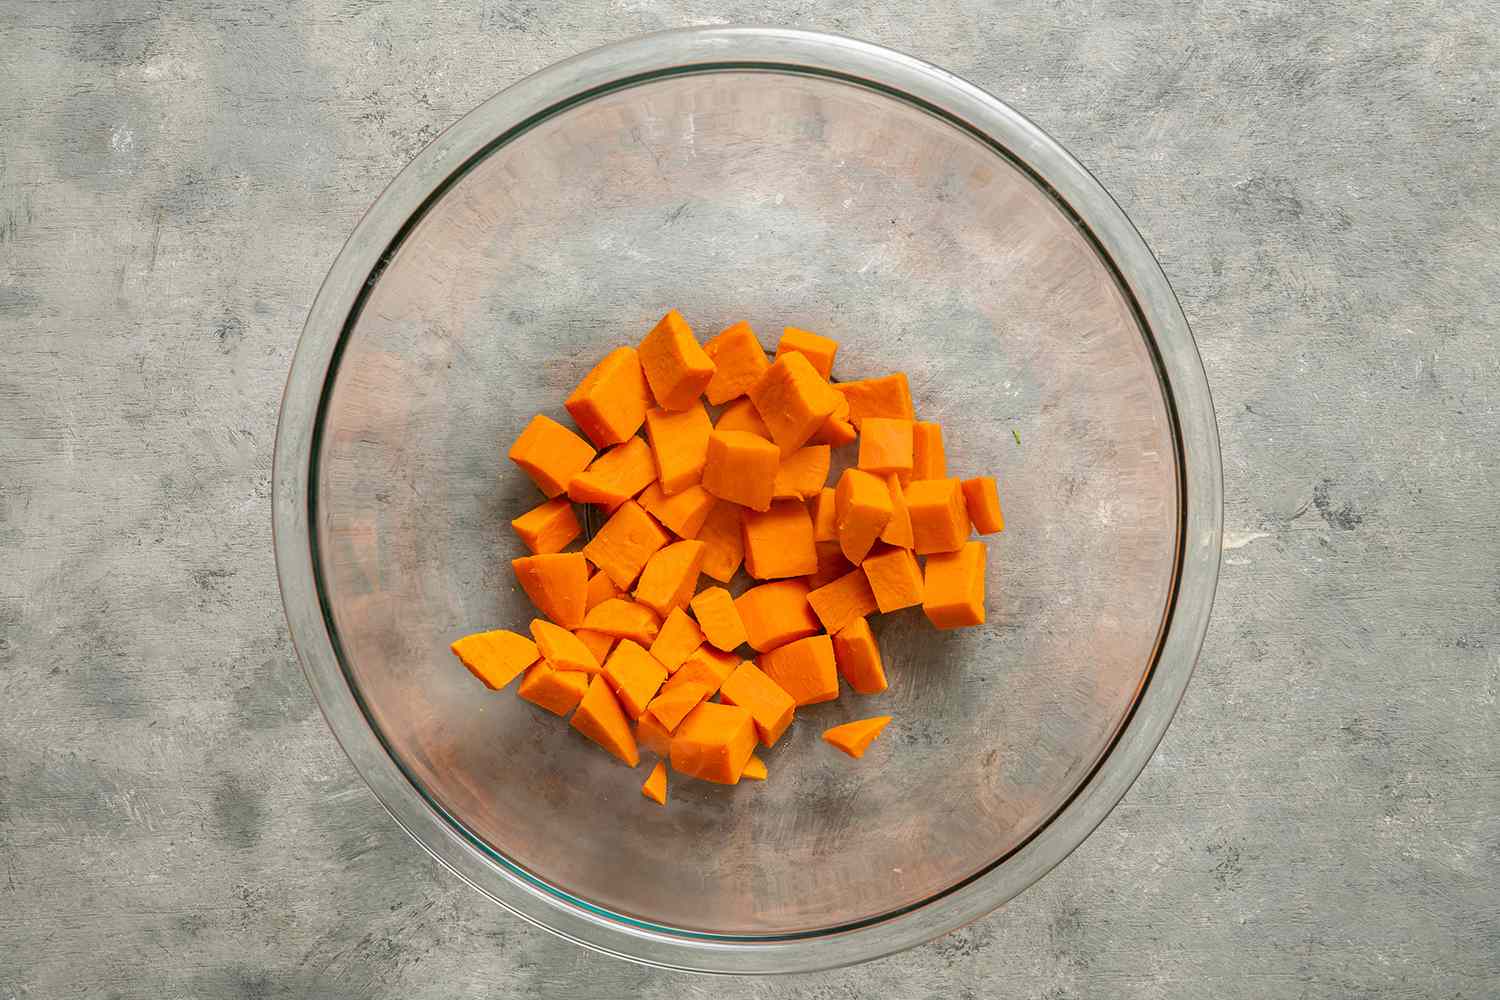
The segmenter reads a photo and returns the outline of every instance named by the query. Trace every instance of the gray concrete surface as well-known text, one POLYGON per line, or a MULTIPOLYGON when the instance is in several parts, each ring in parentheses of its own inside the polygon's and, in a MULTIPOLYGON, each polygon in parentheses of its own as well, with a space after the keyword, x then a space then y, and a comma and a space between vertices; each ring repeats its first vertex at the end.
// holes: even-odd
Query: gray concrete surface
POLYGON ((952 3, 857 2, 839 17, 798 2, 703 4, 657 0, 560 5, 501 2, 8 2, 0 18, 0 999, 25 997, 944 997, 1500 997, 1500 517, 1500 319, 1500 10, 1492 3, 952 3), (435 132, 501 86, 570 53, 644 29, 751 19, 839 30, 912 50, 1015 102, 1098 173, 1157 251, 1194 325, 1215 392, 1225 451, 1228 531, 1218 611, 1196 679, 1158 757, 1102 829, 1053 874, 999 913, 925 948, 856 969, 794 979, 713 981, 666 975, 592 955, 513 920, 438 868, 390 822, 333 742, 311 701, 283 627, 269 544, 268 474, 279 392, 307 305, 346 233, 386 180, 435 132))

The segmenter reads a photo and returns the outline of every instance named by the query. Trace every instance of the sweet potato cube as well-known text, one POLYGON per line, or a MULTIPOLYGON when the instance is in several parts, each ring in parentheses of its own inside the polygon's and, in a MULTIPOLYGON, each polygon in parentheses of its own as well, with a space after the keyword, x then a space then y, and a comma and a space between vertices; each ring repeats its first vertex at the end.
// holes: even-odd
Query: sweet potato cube
POLYGON ((801 447, 822 426, 837 407, 837 395, 803 354, 787 353, 778 358, 749 390, 749 396, 778 447, 784 452, 801 447))
POLYGON ((762 654, 758 658, 759 668, 788 693, 799 706, 834 700, 838 697, 838 675, 831 637, 827 635, 814 635, 787 644, 762 654))
POLYGON ((670 541, 670 536, 634 500, 626 500, 582 549, 583 556, 608 575, 617 588, 627 590, 634 583, 651 556, 670 541))
POLYGON ((820 488, 819 494, 812 499, 812 515, 814 527, 814 538, 816 542, 837 542, 836 511, 836 489, 824 486, 820 488))
POLYGON ((603 674, 615 692, 626 715, 633 719, 639 718, 646 706, 656 694, 668 675, 666 669, 641 646, 632 640, 622 639, 611 653, 603 667, 603 674))
POLYGON ((671 735, 654 716, 648 712, 642 714, 635 724, 635 737, 638 747, 648 750, 663 758, 669 756, 671 735))
POLYGON ((581 530, 569 499, 563 495, 541 505, 512 520, 510 524, 517 535, 533 554, 558 553, 580 534, 581 530))
POLYGON ((746 764, 742 772, 742 778, 763 781, 768 778, 768 771, 764 761, 756 755, 752 754, 751 758, 746 764))
POLYGON ((608 634, 586 629, 575 630, 573 634, 590 652, 597 663, 602 664, 606 659, 617 638, 608 634))
POLYGON ((707 698, 710 690, 710 684, 701 682, 693 682, 668 689, 664 687, 647 706, 646 713, 656 718, 668 732, 675 731, 685 716, 701 702, 707 698))
POLYGON ((894 373, 883 377, 837 383, 833 387, 844 396, 850 405, 849 421, 862 430, 862 421, 869 417, 885 417, 908 420, 915 420, 915 414, 907 378, 904 373, 894 373))
POLYGON ((673 769, 681 773, 704 780, 725 784, 737 783, 745 765, 753 753, 756 741, 756 730, 749 712, 742 707, 704 701, 696 706, 684 719, 672 736, 670 758, 673 769))
POLYGON ((909 509, 905 499, 904 489, 899 476, 895 473, 890 473, 885 478, 892 504, 892 516, 881 533, 880 540, 886 544, 910 548, 914 545, 914 537, 909 509))
POLYGON ((673 411, 658 408, 648 411, 646 418, 647 435, 654 460, 659 485, 663 494, 672 496, 700 482, 706 458, 708 438, 714 427, 700 402, 694 401, 687 408, 673 411))
POLYGON ((542 414, 536 414, 509 450, 508 457, 523 469, 545 496, 552 498, 563 493, 572 477, 585 469, 594 458, 595 450, 591 445, 559 423, 542 414))
POLYGON ((746 642, 747 637, 745 628, 733 599, 727 590, 721 587, 708 587, 696 594, 690 601, 690 606, 705 639, 715 648, 725 651, 733 650, 746 642))
POLYGON ((718 501, 699 484, 695 484, 672 496, 664 496, 658 484, 651 484, 636 501, 663 525, 682 538, 693 538, 698 534, 713 507, 718 501))
POLYGON ((835 497, 836 527, 842 552, 851 564, 858 565, 884 530, 892 515, 892 504, 887 485, 883 480, 865 471, 851 468, 845 470, 838 484, 835 497))
POLYGON ((839 673, 857 694, 875 694, 886 690, 888 685, 879 649, 867 620, 861 617, 846 625, 833 636, 834 653, 839 673))
POLYGON ((994 477, 984 476, 963 480, 962 487, 968 514, 974 531, 980 534, 989 534, 1004 531, 1004 520, 994 477))
POLYGON ((840 393, 834 410, 809 441, 814 444, 825 444, 838 447, 852 443, 857 439, 857 430, 849 420, 850 406, 844 395, 840 393))
POLYGON ((653 555, 642 572, 634 593, 636 601, 650 607, 664 617, 674 608, 684 608, 695 591, 706 547, 704 543, 696 540, 682 540, 666 546, 653 555))
POLYGON ((741 520, 742 507, 730 501, 716 500, 695 537, 706 545, 702 569, 703 573, 722 583, 728 583, 737 571, 743 559, 743 534, 741 520))
POLYGON ((879 716, 839 725, 824 731, 822 735, 824 740, 854 758, 861 758, 868 747, 891 720, 891 716, 879 716))
POLYGON ((749 712, 755 724, 758 738, 765 747, 772 747, 793 720, 796 705, 793 698, 773 680, 751 662, 741 662, 722 684, 719 693, 724 703, 743 707, 749 712))
POLYGON ((749 323, 741 321, 732 325, 704 344, 704 351, 717 367, 705 390, 709 404, 719 405, 744 395, 770 365, 765 353, 749 323))
POLYGON ((595 572, 589 579, 586 595, 585 612, 589 611, 604 601, 622 596, 623 592, 613 583, 608 574, 601 571, 595 572))
POLYGON ((611 352, 595 366, 566 399, 564 405, 577 424, 597 447, 604 448, 629 440, 641 426, 652 400, 636 350, 630 347, 620 347, 611 352))
POLYGON ((706 644, 688 658, 681 668, 664 683, 662 690, 667 691, 688 683, 702 683, 708 686, 709 690, 705 697, 710 697, 717 692, 721 684, 741 661, 737 655, 719 651, 706 644))
POLYGON ((568 497, 575 502, 597 504, 612 512, 625 501, 637 495, 656 479, 656 468, 649 444, 637 437, 633 437, 623 443, 611 448, 596 458, 588 468, 572 477, 568 484, 568 497))
POLYGON ((883 479, 887 474, 894 473, 903 477, 910 477, 913 466, 913 421, 882 417, 866 417, 859 429, 859 443, 858 467, 883 479))
POLYGON ((808 602, 820 620, 825 631, 833 635, 855 620, 863 620, 864 616, 877 610, 877 601, 864 572, 857 568, 827 584, 808 593, 808 602))
POLYGON ((818 570, 804 579, 810 591, 825 586, 855 568, 843 555, 841 547, 837 541, 815 543, 818 562, 818 570))
POLYGON ((839 346, 837 341, 796 327, 785 327, 776 351, 777 359, 789 352, 800 353, 806 357, 820 376, 826 380, 831 376, 834 359, 839 346))
POLYGON ((491 690, 500 690, 539 659, 539 653, 534 641, 509 630, 500 629, 473 634, 459 639, 450 645, 451 650, 471 673, 491 690))
POLYGON ((665 806, 667 802, 667 777, 665 763, 658 761, 642 786, 642 795, 660 805, 665 806))
POLYGON ((601 676, 594 676, 569 723, 572 727, 632 768, 639 763, 639 752, 630 724, 608 682, 601 676))
POLYGON ((770 432, 750 399, 739 399, 726 406, 721 412, 718 420, 714 426, 716 430, 745 432, 768 441, 772 440, 770 432))
POLYGON ((663 621, 659 634, 648 650, 670 673, 675 673, 681 666, 704 642, 704 634, 696 621, 680 608, 672 608, 663 621))
POLYGON ((583 672, 589 674, 597 674, 601 668, 597 660, 585 644, 570 631, 542 619, 533 619, 530 627, 541 657, 556 670, 583 672))
POLYGON ((965 543, 958 551, 931 555, 926 559, 923 608, 931 623, 941 630, 982 624, 986 619, 985 593, 986 551, 984 542, 976 540, 965 543))
POLYGON ((555 623, 569 629, 580 627, 583 622, 588 584, 588 566, 582 553, 555 553, 521 557, 512 560, 513 572, 528 597, 545 616, 555 623))
POLYGON ((876 546, 859 566, 865 574, 876 600, 880 613, 887 613, 922 603, 924 594, 922 571, 910 549, 890 546, 876 546))
POLYGON ((751 588, 735 598, 735 605, 745 626, 748 644, 757 651, 764 652, 798 639, 816 634, 821 626, 807 601, 808 587, 803 581, 790 579, 774 581, 751 588))
POLYGON ((941 426, 938 422, 918 421, 913 425, 913 465, 910 478, 914 480, 937 479, 946 478, 946 460, 941 426))
POLYGON ((818 495, 826 483, 831 462, 830 447, 826 445, 807 445, 782 458, 778 467, 773 486, 773 497, 777 499, 785 498, 810 499, 818 495))
POLYGON ((961 482, 955 478, 936 480, 920 480, 909 483, 904 492, 911 519, 916 555, 957 551, 965 542, 970 534, 970 523, 961 482))
POLYGON ((750 576, 759 579, 777 579, 810 574, 816 571, 817 561, 811 518, 806 506, 801 500, 775 500, 766 512, 745 510, 742 515, 745 569, 750 576))
POLYGON ((710 436, 702 483, 705 489, 716 497, 759 511, 768 510, 772 499, 776 473, 780 463, 781 452, 774 443, 742 431, 715 431, 710 436))
POLYGON ((666 314, 641 342, 637 349, 640 363, 651 391, 659 406, 668 410, 685 410, 694 405, 714 375, 715 365, 696 340, 691 329, 683 317, 674 308, 666 314))
POLYGON ((556 670, 544 662, 539 662, 528 669, 517 689, 518 696, 561 717, 573 710, 583 697, 590 683, 589 675, 581 672, 556 670))
POLYGON ((583 628, 618 638, 627 638, 643 646, 650 646, 660 633, 661 617, 652 609, 622 596, 606 600, 587 612, 584 619, 583 628))

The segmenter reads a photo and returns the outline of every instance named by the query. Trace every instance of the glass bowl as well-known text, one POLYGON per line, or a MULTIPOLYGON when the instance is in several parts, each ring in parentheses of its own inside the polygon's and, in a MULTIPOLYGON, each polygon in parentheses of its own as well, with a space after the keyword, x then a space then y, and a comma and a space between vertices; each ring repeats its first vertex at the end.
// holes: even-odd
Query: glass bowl
POLYGON ((925 941, 990 911, 1042 876, 1090 833, 1147 762, 1184 691, 1206 628, 1219 562, 1222 481, 1211 400, 1189 329, 1160 268, 1121 210, 1073 158, 1004 103, 938 68, 868 43, 792 30, 714 27, 641 37, 562 62, 498 94, 438 137, 397 177, 355 229, 313 304, 286 387, 275 453, 275 544, 286 613, 313 690, 339 742, 398 823, 451 870, 518 915, 598 950, 669 968, 741 973, 806 971, 868 959, 925 941), (920 418, 942 421, 952 474, 997 476, 1009 526, 990 540, 987 625, 939 634, 916 609, 874 619, 892 688, 808 709, 768 758, 770 781, 727 787, 673 779, 666 809, 640 796, 645 767, 631 771, 513 693, 483 691, 448 652, 449 641, 472 630, 523 626, 534 615, 507 564, 520 550, 506 522, 541 500, 503 453, 532 413, 567 419, 561 400, 608 348, 637 341, 670 306, 682 310, 702 339, 743 318, 772 346, 786 324, 838 338, 841 378, 907 371, 920 418), (863 761, 848 760, 818 741, 823 727, 879 712, 896 718, 863 761))

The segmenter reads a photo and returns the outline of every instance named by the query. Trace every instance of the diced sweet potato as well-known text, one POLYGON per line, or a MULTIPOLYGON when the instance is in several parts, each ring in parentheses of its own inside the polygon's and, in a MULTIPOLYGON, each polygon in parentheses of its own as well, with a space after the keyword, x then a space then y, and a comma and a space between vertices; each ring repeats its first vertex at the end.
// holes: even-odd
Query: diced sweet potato
POLYGON ((598 456, 587 469, 573 476, 568 485, 568 497, 575 502, 597 504, 612 512, 625 501, 638 494, 656 479, 656 468, 649 445, 639 437, 633 437, 598 456))
POLYGON ((751 401, 747 398, 735 400, 723 409, 715 425, 715 430, 744 432, 768 441, 772 440, 770 432, 751 401))
POLYGON ((812 515, 814 527, 814 538, 816 542, 837 542, 836 501, 836 489, 824 486, 812 501, 812 515))
POLYGON ((903 486, 898 475, 890 472, 885 478, 891 500, 892 516, 881 533, 880 540, 888 544, 912 549, 914 543, 914 537, 909 509, 906 503, 903 486))
POLYGON ((892 716, 879 716, 839 725, 824 731, 822 735, 824 740, 854 758, 861 758, 869 746, 891 720, 892 716))
POLYGON ((834 653, 839 673, 857 694, 875 694, 886 690, 888 685, 879 649, 866 618, 858 618, 846 625, 833 636, 834 653))
POLYGON ((780 450, 771 442, 742 431, 715 431, 710 436, 702 483, 705 489, 716 497, 759 511, 768 510, 773 496, 776 473, 780 463, 780 450))
POLYGON ((745 570, 751 576, 758 579, 777 579, 810 574, 816 571, 817 563, 812 521, 805 503, 793 499, 774 501, 766 512, 746 510, 742 514, 745 570))
POLYGON ((709 686, 709 693, 704 697, 711 697, 740 662, 740 658, 734 654, 721 652, 705 644, 687 660, 664 684, 662 690, 671 690, 686 683, 703 683, 709 686))
POLYGON ((974 530, 980 534, 989 534, 1004 531, 1004 520, 995 481, 992 477, 984 476, 963 480, 962 486, 967 512, 974 530))
POLYGON ((802 446, 822 426, 837 407, 837 395, 803 354, 788 353, 779 357, 749 390, 749 396, 778 447, 785 452, 802 446))
POLYGON ((877 378, 836 383, 833 388, 844 396, 850 405, 849 419, 858 429, 866 417, 886 417, 909 420, 916 419, 906 375, 900 372, 877 378))
POLYGON ((912 523, 915 553, 919 555, 957 551, 969 537, 970 527, 969 517, 960 480, 950 479, 913 481, 906 486, 905 496, 912 523))
POLYGON ((826 632, 832 635, 851 623, 877 610, 877 601, 864 572, 857 567, 838 579, 808 593, 808 602, 820 620, 826 632))
POLYGON ((577 424, 597 447, 604 448, 629 440, 641 426, 651 402, 650 393, 635 349, 627 346, 615 349, 598 363, 567 398, 564 405, 577 424))
POLYGON ((660 805, 665 806, 667 802, 667 776, 664 762, 658 761, 642 786, 642 795, 660 805))
POLYGON ((765 353, 749 323, 740 321, 727 328, 704 345, 704 351, 715 364, 716 371, 704 390, 709 403, 718 405, 744 395, 770 365, 765 353))
POLYGON ((742 707, 704 701, 696 706, 684 719, 672 736, 670 758, 673 769, 680 773, 717 783, 730 784, 737 783, 746 764, 753 753, 756 741, 756 730, 749 712, 742 707))
POLYGON ((586 613, 583 628, 618 638, 628 638, 642 646, 648 646, 654 642, 659 634, 661 622, 659 615, 651 608, 624 597, 608 599, 586 613))
POLYGON ((693 682, 668 689, 664 687, 647 706, 646 712, 657 719, 668 732, 675 731, 685 716, 701 702, 708 697, 710 685, 702 682, 693 682))
POLYGON ((735 599, 735 605, 745 626, 748 644, 757 651, 764 652, 798 639, 816 634, 821 627, 807 600, 808 586, 798 579, 773 581, 747 590, 735 599))
POLYGON ((793 720, 796 705, 794 698, 751 662, 741 662, 722 684, 719 693, 724 703, 742 706, 749 712, 755 723, 758 738, 765 747, 772 747, 793 720))
POLYGON ((718 501, 699 484, 695 484, 672 496, 663 495, 658 484, 651 484, 640 496, 637 502, 663 525, 682 538, 689 539, 697 536, 713 507, 718 501))
POLYGON ((787 644, 762 654, 758 658, 759 667, 763 671, 792 697, 799 707, 811 704, 834 700, 838 697, 838 675, 831 637, 827 635, 814 635, 787 644))
POLYGON ((508 630, 500 629, 473 634, 457 640, 450 645, 451 650, 474 676, 492 690, 500 690, 539 659, 539 652, 534 642, 526 637, 508 630))
POLYGON ((647 435, 655 464, 658 482, 663 495, 672 496, 700 482, 706 458, 708 438, 713 427, 701 403, 694 401, 684 409, 673 411, 658 408, 648 411, 646 418, 647 435))
POLYGON ((632 640, 622 639, 611 653, 604 666, 603 674, 615 692, 626 715, 633 719, 639 718, 646 706, 655 695, 667 677, 667 670, 643 648, 632 640))
POLYGON ((844 575, 854 568, 844 557, 838 541, 828 542, 815 542, 818 561, 818 570, 804 579, 810 591, 822 587, 844 575))
POLYGON ((594 457, 594 448, 567 428, 543 414, 536 414, 509 450, 508 457, 524 470, 546 497, 553 498, 563 493, 572 477, 587 467, 594 457))
POLYGON ((887 613, 922 603, 924 592, 922 571, 910 549, 888 546, 877 546, 862 563, 860 568, 866 575, 880 612, 887 613))
POLYGON ((773 486, 773 497, 779 499, 784 498, 811 499, 819 494, 827 480, 831 458, 829 445, 807 445, 782 458, 778 467, 773 486))
POLYGON ((705 544, 696 540, 683 540, 664 547, 653 555, 642 572, 634 593, 636 601, 646 605, 665 617, 673 608, 684 608, 695 591, 705 552, 705 544))
POLYGON ((600 665, 588 648, 570 631, 543 619, 533 619, 530 627, 541 657, 556 670, 573 671, 595 674, 600 671, 600 665))
POLYGON ((858 467, 882 479, 888 474, 893 473, 909 479, 913 466, 913 421, 882 417, 866 417, 860 425, 858 467))
POLYGON ((569 629, 580 627, 583 622, 588 584, 588 568, 583 553, 556 553, 522 557, 512 560, 513 572, 528 597, 545 616, 555 623, 569 629))
POLYGON ((932 624, 941 630, 982 624, 986 619, 985 596, 985 574, 986 552, 983 541, 966 542, 958 551, 929 556, 926 561, 925 572, 923 609, 932 624))
POLYGON ((845 557, 851 564, 858 565, 885 528, 892 515, 892 505, 887 485, 883 480, 865 471, 851 468, 845 470, 836 489, 835 502, 835 517, 840 546, 845 557))
POLYGON ((763 781, 768 778, 768 770, 763 760, 753 753, 742 772, 742 778, 763 781))
POLYGON ((666 314, 641 342, 637 351, 647 382, 658 405, 666 410, 684 410, 694 405, 714 375, 715 365, 698 343, 685 319, 674 308, 666 314))
POLYGON ((556 670, 544 662, 539 662, 527 670, 517 689, 518 696, 561 717, 573 710, 583 697, 589 685, 590 675, 581 672, 556 670))
POLYGON ((727 590, 721 587, 707 587, 691 598, 690 606, 705 639, 718 650, 731 651, 745 643, 747 638, 745 628, 733 599, 727 590))
POLYGON ((635 737, 639 748, 646 749, 664 759, 669 756, 671 735, 654 716, 648 712, 642 714, 635 724, 635 737))
POLYGON ((663 621, 660 632, 650 647, 650 653, 671 673, 675 673, 681 666, 704 642, 704 634, 696 621, 680 608, 672 608, 663 621))
POLYGON ((616 637, 604 633, 586 629, 579 629, 573 633, 576 637, 589 651, 593 655, 596 662, 602 665, 616 641, 616 637))
POLYGON ((839 394, 835 409, 809 441, 814 444, 823 444, 839 447, 852 443, 857 439, 857 430, 849 420, 850 406, 843 394, 839 394))
POLYGON ((941 425, 936 422, 919 421, 914 423, 913 450, 913 466, 910 478, 914 480, 935 479, 946 478, 946 460, 941 425))
POLYGON ((585 612, 591 610, 603 601, 622 596, 623 592, 615 586, 609 575, 601 570, 596 572, 589 578, 586 595, 585 612))
POLYGON ((545 554, 559 552, 578 536, 581 530, 569 499, 563 495, 541 505, 512 520, 511 525, 516 534, 533 554, 545 554))
POLYGON ((583 556, 608 575, 614 584, 622 590, 629 590, 651 557, 670 541, 670 536, 634 500, 626 500, 582 549, 583 556))
POLYGON ((820 376, 826 380, 830 377, 839 342, 812 332, 794 327, 785 327, 776 351, 777 359, 789 352, 801 353, 806 357, 820 376))
POLYGON ((620 704, 606 679, 601 676, 594 676, 570 722, 572 727, 632 768, 639 763, 639 753, 630 723, 626 718, 620 704))
POLYGON ((729 501, 717 499, 695 536, 706 545, 702 572, 722 583, 728 583, 740 567, 743 557, 743 537, 741 519, 742 506, 729 501))

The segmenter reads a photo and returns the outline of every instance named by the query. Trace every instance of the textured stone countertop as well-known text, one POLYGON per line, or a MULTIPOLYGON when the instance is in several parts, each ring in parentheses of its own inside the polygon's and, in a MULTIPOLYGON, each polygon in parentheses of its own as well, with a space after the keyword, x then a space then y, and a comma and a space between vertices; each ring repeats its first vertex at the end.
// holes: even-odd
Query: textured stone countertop
POLYGON ((802 3, 607 2, 9 2, 0 14, 0 999, 305 997, 1129 998, 1494 997, 1500 994, 1500 494, 1500 15, 1493 3, 951 2, 856 1, 835 17, 802 3), (776 980, 718 980, 663 974, 594 955, 510 917, 438 867, 390 821, 334 742, 310 697, 285 629, 271 555, 268 477, 279 396, 307 307, 347 232, 390 177, 435 133, 493 92, 560 57, 647 29, 737 20, 821 27, 901 47, 969 78, 1028 113, 1098 175, 1156 250, 1193 326, 1215 395, 1226 465, 1226 539, 1217 610, 1196 677, 1159 752, 1117 811, 1056 871, 995 915, 921 949, 850 970, 776 980))

